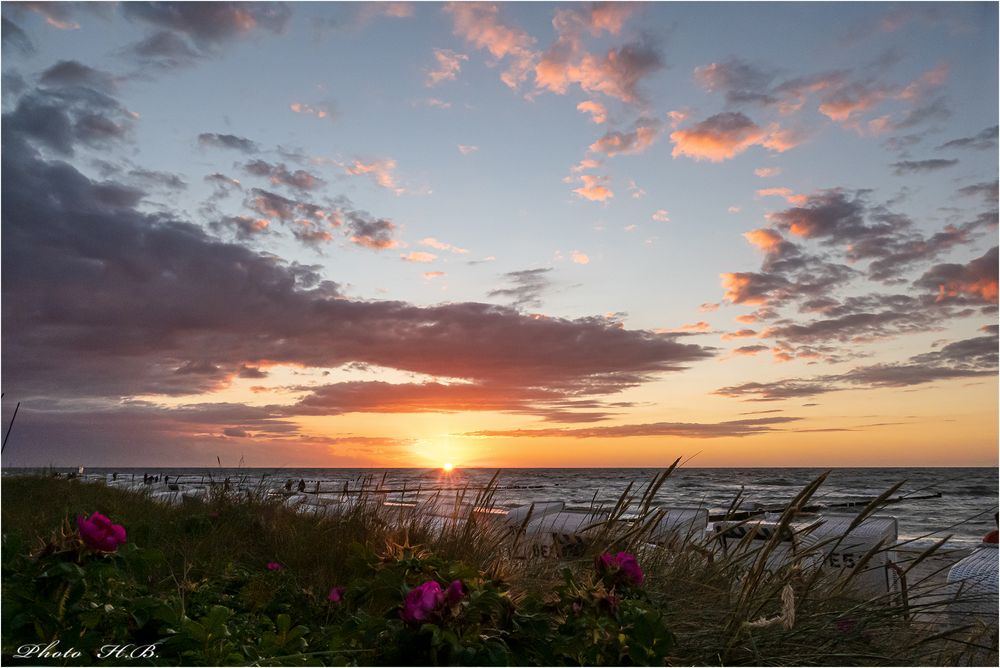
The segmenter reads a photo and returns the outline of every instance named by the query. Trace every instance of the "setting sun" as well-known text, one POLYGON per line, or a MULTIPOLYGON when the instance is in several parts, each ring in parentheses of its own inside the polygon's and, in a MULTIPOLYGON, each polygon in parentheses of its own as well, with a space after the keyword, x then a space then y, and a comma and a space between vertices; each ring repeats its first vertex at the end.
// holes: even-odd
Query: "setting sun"
POLYGON ((454 467, 453 463, 448 462, 443 464, 442 468, 444 472, 449 473, 453 471, 454 467))

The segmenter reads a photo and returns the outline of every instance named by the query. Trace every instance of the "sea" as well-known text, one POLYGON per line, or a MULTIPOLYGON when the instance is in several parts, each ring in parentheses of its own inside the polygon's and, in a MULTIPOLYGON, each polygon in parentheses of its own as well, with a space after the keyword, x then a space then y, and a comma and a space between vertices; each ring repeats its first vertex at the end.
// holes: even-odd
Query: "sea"
MULTIPOLYGON (((961 548, 980 543, 985 534, 996 528, 1000 483, 997 468, 679 468, 674 470, 655 496, 654 507, 700 507, 723 512, 739 494, 744 502, 775 508, 787 503, 807 484, 827 471, 829 475, 809 504, 823 506, 822 512, 856 513, 860 507, 845 504, 862 504, 900 482, 904 483, 880 513, 897 517, 900 541, 910 541, 917 548, 947 537, 949 547, 961 548)), ((459 490, 484 488, 496 474, 497 491, 494 500, 498 507, 513 507, 533 502, 561 500, 571 509, 613 505, 627 489, 638 497, 661 469, 623 468, 492 469, 477 468, 431 469, 239 468, 86 468, 82 477, 102 481, 117 473, 119 479, 133 477, 140 483, 145 474, 165 476, 182 484, 223 483, 228 477, 232 486, 282 488, 290 480, 295 488, 301 479, 310 491, 335 492, 367 484, 398 491, 459 490)), ((3 476, 29 472, 25 469, 3 469, 3 476)), ((74 469, 53 469, 67 473, 74 469)))

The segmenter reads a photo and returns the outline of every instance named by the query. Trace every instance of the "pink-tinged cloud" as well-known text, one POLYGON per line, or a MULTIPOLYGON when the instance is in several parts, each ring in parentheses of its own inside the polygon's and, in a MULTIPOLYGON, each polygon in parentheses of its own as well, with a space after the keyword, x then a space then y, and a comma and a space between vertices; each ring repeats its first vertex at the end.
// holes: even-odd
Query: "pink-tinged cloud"
POLYGON ((661 124, 657 119, 641 118, 636 123, 632 130, 624 133, 616 131, 607 133, 588 147, 592 153, 602 153, 611 156, 622 154, 638 154, 643 152, 651 146, 657 139, 661 131, 661 124))
POLYGON ((629 181, 628 189, 632 198, 635 199, 639 199, 646 195, 646 191, 637 185, 633 179, 629 181))
POLYGON ((720 307, 720 303, 704 303, 699 306, 699 310, 702 312, 712 312, 717 311, 720 307))
POLYGON ((723 299, 733 304, 756 305, 766 305, 772 298, 783 296, 793 289, 792 284, 785 278, 776 274, 744 272, 728 272, 720 275, 722 286, 725 291, 723 299))
POLYGON ((430 272, 424 272, 423 277, 428 280, 432 280, 438 278, 443 277, 447 274, 442 271, 432 271, 430 272))
POLYGON ((753 356, 765 351, 769 350, 769 347, 765 345, 752 345, 739 347, 732 350, 732 354, 743 356, 753 356))
POLYGON ((674 131, 670 136, 674 146, 672 153, 674 157, 685 155, 694 159, 720 162, 734 157, 755 145, 760 145, 774 151, 781 152, 795 145, 785 133, 774 125, 766 129, 759 126, 743 114, 738 112, 724 112, 711 117, 689 128, 674 131))
POLYGON ((843 123, 849 121, 852 115, 861 114, 871 109, 890 96, 894 92, 891 88, 884 86, 855 82, 831 91, 824 95, 818 110, 832 120, 843 123))
POLYGON ((609 177, 605 176, 583 175, 580 178, 584 185, 572 191, 585 199, 592 201, 598 201, 603 202, 614 197, 614 193, 603 184, 608 181, 609 177))
POLYGON ((573 263, 584 265, 589 264, 590 260, 589 256, 582 252, 575 250, 570 253, 570 256, 573 263))
POLYGON ((428 72, 426 82, 427 86, 432 87, 446 81, 455 80, 461 69, 462 62, 468 60, 468 56, 446 49, 434 49, 434 55, 436 62, 436 67, 428 72))
POLYGON ((662 222, 670 222, 669 212, 664 209, 659 209, 653 213, 651 217, 653 221, 662 222))
POLYGON ((720 338, 725 341, 741 338, 748 338, 755 337, 758 335, 757 331, 750 329, 743 329, 732 332, 723 333, 720 338))
POLYGON ((758 197, 764 197, 775 196, 784 198, 787 202, 798 205, 805 205, 809 200, 808 196, 795 194, 792 190, 786 187, 773 187, 775 188, 758 189, 756 193, 758 197))
POLYGON ((304 103, 294 102, 289 105, 292 112, 309 115, 313 115, 321 119, 331 117, 331 110, 327 107, 322 105, 318 106, 312 106, 304 103))
POLYGON ((76 30, 80 28, 80 24, 72 20, 69 8, 73 6, 68 3, 56 2, 45 2, 31 1, 12 3, 11 6, 32 11, 43 17, 48 25, 59 30, 76 30))
POLYGON ((479 150, 479 146, 472 145, 459 144, 457 147, 460 153, 464 155, 468 155, 476 152, 479 150))
POLYGON ((431 253, 420 251, 412 251, 407 254, 401 254, 400 256, 404 261, 418 263, 430 263, 437 259, 437 256, 431 253))
POLYGON ((727 212, 733 214, 739 213, 741 211, 741 207, 737 206, 733 205, 735 206, 730 206, 727 208, 727 212))
POLYGON ((605 106, 595 101, 588 100, 580 103, 576 107, 579 112, 590 114, 593 122, 597 124, 602 124, 607 122, 607 110, 605 106))
POLYGON ((744 324, 753 324, 759 321, 760 318, 754 314, 745 314, 734 317, 737 322, 744 324))
POLYGON ((946 83, 950 71, 950 67, 948 63, 942 63, 926 72, 898 93, 896 97, 906 100, 915 100, 926 94, 929 90, 940 87, 946 83))
POLYGON ((500 430, 486 430, 467 433, 466 436, 528 438, 548 437, 571 438, 621 438, 654 437, 715 438, 728 437, 742 437, 756 434, 783 431, 773 426, 801 420, 797 417, 770 417, 730 421, 717 423, 672 423, 666 422, 642 424, 579 428, 559 428, 500 430))
POLYGON ((394 171, 397 164, 395 160, 386 158, 388 159, 381 159, 366 163, 360 160, 355 160, 352 164, 345 167, 345 171, 349 174, 354 175, 370 175, 379 186, 391 191, 397 195, 403 194, 406 190, 399 186, 395 180, 394 171))
POLYGON ((536 56, 532 49, 534 41, 526 32, 506 25, 500 20, 498 5, 487 3, 474 3, 454 2, 445 6, 445 11, 452 16, 455 33, 478 48, 485 49, 497 60, 509 59, 509 64, 502 74, 501 79, 508 87, 516 89, 527 77, 532 68, 536 56))
POLYGON ((672 331, 681 332, 708 332, 712 329, 710 324, 705 321, 697 321, 699 322, 684 324, 672 331))
POLYGON ((775 176, 780 175, 782 171, 780 168, 774 167, 769 167, 767 168, 757 168, 753 171, 755 175, 761 178, 767 178, 775 176))
POLYGON ((998 300, 998 248, 994 247, 983 255, 964 265, 958 264, 941 264, 931 267, 915 284, 920 287, 929 288, 937 293, 936 301, 940 303, 966 300, 975 303, 997 304, 998 300))
POLYGON ((594 159, 582 159, 578 164, 571 167, 570 170, 573 175, 589 169, 595 169, 601 166, 602 161, 594 159))
POLYGON ((768 135, 761 143, 762 146, 774 152, 782 153, 794 148, 802 143, 806 137, 805 133, 798 130, 790 129, 782 129, 775 124, 768 126, 768 135))
POLYGON ((784 241, 783 237, 775 230, 764 228, 749 231, 743 234, 744 238, 750 243, 759 249, 766 252, 771 252, 778 249, 784 241))
POLYGON ((420 245, 443 251, 459 254, 466 254, 469 252, 467 249, 458 247, 441 241, 432 237, 427 237, 416 242, 420 245))

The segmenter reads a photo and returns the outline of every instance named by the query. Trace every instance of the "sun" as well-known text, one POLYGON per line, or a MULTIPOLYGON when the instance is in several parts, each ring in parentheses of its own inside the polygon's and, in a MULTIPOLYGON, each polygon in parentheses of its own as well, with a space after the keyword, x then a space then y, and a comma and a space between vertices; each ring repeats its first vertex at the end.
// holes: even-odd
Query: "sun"
POLYGON ((450 473, 454 470, 454 466, 451 462, 447 462, 442 465, 442 470, 446 473, 450 473))

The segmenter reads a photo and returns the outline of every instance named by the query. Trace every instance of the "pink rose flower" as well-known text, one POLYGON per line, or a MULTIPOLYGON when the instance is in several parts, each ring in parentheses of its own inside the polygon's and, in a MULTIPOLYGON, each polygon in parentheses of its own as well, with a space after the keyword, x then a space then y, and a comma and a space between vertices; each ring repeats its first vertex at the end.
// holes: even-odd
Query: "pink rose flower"
POLYGON ((454 580, 445 592, 444 598, 446 603, 451 606, 458 604, 465 597, 465 590, 460 580, 454 580))
POLYGON ((343 597, 346 590, 345 587, 339 586, 331 588, 328 596, 328 600, 335 603, 340 603, 343 601, 343 597))
POLYGON ((597 570, 600 575, 614 579, 619 579, 627 584, 635 586, 641 585, 644 579, 644 575, 634 555, 626 552, 620 552, 615 555, 604 553, 597 557, 595 565, 597 570))
POLYGON ((444 601, 444 592, 437 581, 428 581, 411 590, 407 596, 400 614, 401 618, 407 623, 416 624, 425 622, 432 616, 444 601))
POLYGON ((115 552, 122 545, 126 543, 126 532, 123 526, 114 524, 105 516, 97 512, 93 512, 88 519, 82 515, 78 515, 77 520, 78 530, 81 538, 86 546, 92 549, 105 552, 115 552))
POLYGON ((280 563, 276 562, 269 562, 266 567, 268 571, 279 571, 283 569, 283 567, 280 563))

